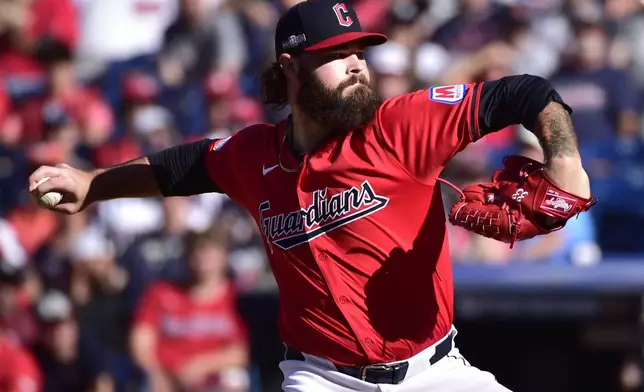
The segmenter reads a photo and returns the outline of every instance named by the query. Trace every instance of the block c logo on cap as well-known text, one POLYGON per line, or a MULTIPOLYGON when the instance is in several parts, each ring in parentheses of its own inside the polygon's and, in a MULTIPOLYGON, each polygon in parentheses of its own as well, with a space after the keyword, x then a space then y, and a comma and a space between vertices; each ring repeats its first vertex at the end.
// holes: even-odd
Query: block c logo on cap
POLYGON ((341 26, 348 27, 352 25, 353 23, 353 19, 347 14, 349 14, 348 7, 343 3, 337 3, 333 8, 339 23, 341 26))

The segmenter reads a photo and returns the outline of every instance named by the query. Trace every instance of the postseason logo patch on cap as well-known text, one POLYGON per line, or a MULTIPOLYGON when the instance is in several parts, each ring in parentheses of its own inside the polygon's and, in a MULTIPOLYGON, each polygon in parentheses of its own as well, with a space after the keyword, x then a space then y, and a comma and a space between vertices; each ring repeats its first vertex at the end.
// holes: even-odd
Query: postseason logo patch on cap
POLYGON ((304 34, 300 34, 296 36, 295 35, 291 35, 287 40, 282 42, 282 49, 286 50, 289 49, 299 46, 301 44, 306 42, 306 35, 304 34))

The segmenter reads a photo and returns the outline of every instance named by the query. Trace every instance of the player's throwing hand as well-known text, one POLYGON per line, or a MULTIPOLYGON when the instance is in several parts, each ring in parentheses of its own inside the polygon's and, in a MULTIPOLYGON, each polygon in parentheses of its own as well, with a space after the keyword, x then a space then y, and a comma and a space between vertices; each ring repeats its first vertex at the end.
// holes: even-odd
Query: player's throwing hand
POLYGON ((54 166, 42 166, 32 173, 28 180, 29 191, 36 201, 40 201, 38 205, 45 206, 54 211, 70 215, 83 210, 87 205, 87 196, 92 180, 93 174, 77 169, 65 164, 61 164, 54 166), (57 199, 54 195, 57 193, 63 196, 59 201, 55 203, 46 204, 42 201, 46 198, 57 199))

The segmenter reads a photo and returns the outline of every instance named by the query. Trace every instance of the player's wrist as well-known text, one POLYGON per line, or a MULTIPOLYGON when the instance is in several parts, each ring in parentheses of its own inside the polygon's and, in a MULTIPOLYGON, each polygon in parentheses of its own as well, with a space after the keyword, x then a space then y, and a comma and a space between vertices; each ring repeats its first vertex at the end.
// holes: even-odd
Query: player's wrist
POLYGON ((101 197, 100 182, 96 180, 100 175, 104 173, 107 169, 102 168, 98 168, 85 173, 84 179, 87 183, 86 186, 87 191, 85 197, 85 204, 86 206, 91 204, 102 200, 101 197))
POLYGON ((562 157, 549 160, 544 168, 544 172, 552 182, 558 186, 563 190, 581 198, 590 198, 591 194, 589 177, 583 167, 580 158, 576 159, 573 157, 562 157))
POLYGON ((578 153, 567 156, 546 157, 544 164, 546 169, 550 170, 567 171, 577 171, 582 170, 583 172, 583 167, 581 157, 578 153))

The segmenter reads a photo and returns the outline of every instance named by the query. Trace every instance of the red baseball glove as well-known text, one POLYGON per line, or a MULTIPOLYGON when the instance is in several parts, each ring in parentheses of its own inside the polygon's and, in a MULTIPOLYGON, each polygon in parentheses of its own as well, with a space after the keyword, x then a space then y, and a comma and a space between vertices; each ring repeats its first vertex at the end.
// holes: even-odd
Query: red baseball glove
POLYGON ((495 171, 489 183, 479 184, 468 186, 462 191, 446 181, 442 181, 455 188, 461 193, 461 200, 454 205, 448 215, 448 219, 452 224, 484 236, 508 243, 512 246, 515 242, 559 230, 564 227, 567 221, 572 217, 591 208, 597 202, 593 197, 586 199, 571 194, 561 189, 549 179, 542 169, 545 165, 526 157, 514 155, 503 158, 504 169, 495 171))

